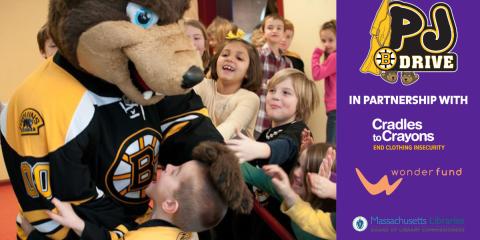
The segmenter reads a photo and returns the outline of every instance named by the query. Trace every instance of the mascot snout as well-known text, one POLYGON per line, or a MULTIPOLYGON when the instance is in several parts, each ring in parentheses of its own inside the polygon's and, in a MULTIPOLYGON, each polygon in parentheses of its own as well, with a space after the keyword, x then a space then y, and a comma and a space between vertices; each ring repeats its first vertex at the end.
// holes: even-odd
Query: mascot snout
POLYGON ((197 66, 191 66, 188 71, 183 75, 182 88, 187 89, 189 89, 193 87, 202 81, 204 77, 204 74, 201 68, 197 66))
POLYGON ((127 97, 140 104, 147 105, 157 103, 167 93, 171 95, 185 94, 194 86, 204 79, 201 58, 184 32, 183 23, 174 23, 162 26, 154 26, 149 29, 144 29, 125 21, 107 21, 99 24, 89 29, 80 36, 77 52, 79 65, 87 71, 101 78, 118 86, 127 97), (145 99, 143 92, 150 90, 158 94, 149 99, 145 99))

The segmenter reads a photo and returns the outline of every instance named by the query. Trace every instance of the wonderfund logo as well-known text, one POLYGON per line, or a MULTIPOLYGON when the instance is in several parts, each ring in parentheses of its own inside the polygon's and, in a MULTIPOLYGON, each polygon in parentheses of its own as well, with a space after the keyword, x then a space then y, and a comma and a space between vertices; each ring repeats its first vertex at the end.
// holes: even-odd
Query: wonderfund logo
POLYGON ((398 1, 383 0, 381 5, 377 12, 370 31, 371 37, 370 50, 360 69, 361 73, 369 73, 381 77, 386 83, 395 84, 398 80, 398 76, 400 72, 401 83, 405 86, 411 85, 417 82, 420 77, 416 72, 455 72, 457 69, 457 54, 451 51, 455 46, 457 39, 457 30, 453 14, 451 8, 448 4, 441 2, 437 3, 430 8, 430 19, 427 18, 425 13, 421 9, 414 5, 409 3, 398 1), (429 19, 431 24, 427 25, 429 19))
POLYGON ((357 168, 355 168, 357 175, 358 176, 360 181, 367 191, 372 195, 377 195, 385 191, 387 196, 391 195, 397 188, 400 184, 402 182, 403 178, 397 179, 394 183, 390 185, 389 180, 387 175, 384 175, 377 183, 373 184, 369 181, 367 179, 361 171, 357 168))

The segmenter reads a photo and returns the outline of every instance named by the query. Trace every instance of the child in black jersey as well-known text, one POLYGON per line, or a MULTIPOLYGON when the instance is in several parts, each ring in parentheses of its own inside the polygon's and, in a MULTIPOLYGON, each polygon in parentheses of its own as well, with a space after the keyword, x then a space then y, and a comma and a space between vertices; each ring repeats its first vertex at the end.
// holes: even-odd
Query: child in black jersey
POLYGON ((222 144, 211 142, 204 142, 194 149, 193 156, 195 160, 189 161, 179 166, 167 165, 165 170, 158 171, 156 181, 152 182, 146 190, 146 194, 153 200, 154 206, 151 219, 139 226, 132 223, 121 225, 112 231, 108 231, 81 219, 73 210, 70 204, 55 199, 52 201, 59 213, 48 211, 49 217, 63 225, 71 228, 83 239, 181 239, 194 239, 192 232, 202 231, 213 227, 218 224, 225 214, 228 207, 243 213, 251 212, 252 204, 252 197, 244 183, 236 157, 222 144))
MULTIPOLYGON (((290 68, 281 70, 274 75, 269 81, 267 86, 266 109, 267 116, 272 122, 272 127, 262 132, 256 142, 248 138, 239 131, 237 131, 238 138, 226 141, 230 149, 234 151, 241 162, 249 161, 258 167, 268 164, 277 164, 286 172, 290 172, 296 161, 300 149, 302 132, 307 126, 304 121, 308 120, 311 114, 319 103, 319 98, 317 90, 313 82, 306 77, 305 74, 298 70, 290 68)), ((279 211, 280 203, 276 200, 268 197, 266 193, 254 188, 256 197, 274 216, 285 227, 290 230, 289 219, 279 211)), ((258 221, 253 226, 254 230, 260 228, 259 235, 254 236, 259 239, 274 239, 273 233, 264 233, 264 229, 269 229, 263 222, 254 217, 250 222, 258 221)))
POLYGON ((255 160, 255 164, 259 165, 272 164, 277 164, 289 172, 296 160, 301 142, 301 136, 303 129, 307 128, 305 122, 309 117, 319 103, 319 98, 317 90, 313 82, 306 77, 305 74, 298 70, 289 68, 279 71, 270 80, 267 87, 266 110, 267 117, 272 121, 272 127, 262 132, 256 142, 248 138, 239 131, 237 131, 238 138, 227 141, 229 148, 233 150, 239 158, 241 162, 255 160))

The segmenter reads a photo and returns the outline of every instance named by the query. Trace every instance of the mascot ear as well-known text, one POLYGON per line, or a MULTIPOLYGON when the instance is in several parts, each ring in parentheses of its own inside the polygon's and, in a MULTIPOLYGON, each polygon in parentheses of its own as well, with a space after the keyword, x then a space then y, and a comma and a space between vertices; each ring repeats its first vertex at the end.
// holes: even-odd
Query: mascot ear
POLYGON ((77 6, 81 3, 85 1, 86 0, 50 0, 50 8, 56 9, 60 9, 65 12, 72 9, 77 6))
POLYGON ((63 1, 67 7, 67 8, 71 9, 78 5, 80 3, 84 1, 85 0, 61 0, 59 1, 63 1))
POLYGON ((242 196, 241 203, 237 211, 243 214, 249 214, 251 211, 253 207, 253 195, 245 184, 242 184, 243 188, 243 192, 242 196))
POLYGON ((195 147, 192 154, 193 158, 207 165, 209 169, 209 174, 213 183, 227 205, 232 209, 238 212, 245 214, 250 212, 253 206, 253 196, 245 184, 243 178, 240 168, 239 161, 233 152, 224 145, 216 142, 206 141, 195 147))

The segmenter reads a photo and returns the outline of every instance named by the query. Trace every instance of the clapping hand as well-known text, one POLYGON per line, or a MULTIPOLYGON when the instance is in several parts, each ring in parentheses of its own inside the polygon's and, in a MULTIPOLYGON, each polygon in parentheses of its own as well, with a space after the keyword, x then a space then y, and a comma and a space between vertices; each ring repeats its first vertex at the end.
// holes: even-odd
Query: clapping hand
POLYGON ((330 182, 331 170, 336 154, 335 150, 332 148, 328 148, 326 156, 323 160, 318 173, 308 173, 308 179, 312 193, 321 198, 327 198, 336 199, 336 183, 330 182))

